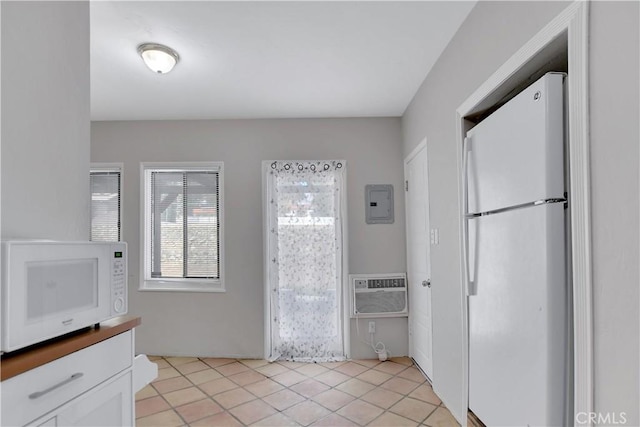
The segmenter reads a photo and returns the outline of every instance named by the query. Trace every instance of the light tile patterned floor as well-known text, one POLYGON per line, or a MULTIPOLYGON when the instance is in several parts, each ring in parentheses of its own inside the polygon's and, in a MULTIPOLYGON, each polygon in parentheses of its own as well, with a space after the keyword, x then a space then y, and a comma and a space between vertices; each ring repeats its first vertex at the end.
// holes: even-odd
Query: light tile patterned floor
POLYGON ((356 360, 344 362, 309 364, 290 362, 269 363, 263 360, 243 360, 212 358, 171 357, 150 357, 159 367, 159 378, 136 394, 136 426, 365 426, 455 426, 459 425, 434 393, 431 387, 409 358, 396 358, 383 362, 375 360, 356 360))

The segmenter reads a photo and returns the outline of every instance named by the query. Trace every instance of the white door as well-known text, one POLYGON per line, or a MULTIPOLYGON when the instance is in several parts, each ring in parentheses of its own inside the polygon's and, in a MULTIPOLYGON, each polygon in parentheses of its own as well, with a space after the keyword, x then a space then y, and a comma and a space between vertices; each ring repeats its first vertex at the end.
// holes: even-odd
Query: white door
POLYGON ((409 284, 409 332, 410 354, 416 362, 429 378, 433 380, 432 343, 432 328, 430 266, 430 237, 427 157, 426 140, 405 160, 406 199, 407 249, 407 272, 409 284))

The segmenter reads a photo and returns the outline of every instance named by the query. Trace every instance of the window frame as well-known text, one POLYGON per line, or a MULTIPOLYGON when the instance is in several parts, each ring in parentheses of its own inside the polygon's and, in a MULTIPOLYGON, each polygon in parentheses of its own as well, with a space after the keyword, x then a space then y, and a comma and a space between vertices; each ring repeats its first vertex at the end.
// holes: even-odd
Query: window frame
MULTIPOLYGON (((123 241, 123 228, 122 223, 123 201, 123 172, 124 170, 123 163, 117 162, 92 162, 90 165, 90 178, 92 173, 109 172, 117 172, 119 175, 119 187, 118 189, 119 193, 118 230, 118 242, 123 241)), ((89 233, 89 237, 88 240, 91 241, 92 230, 93 224, 90 216, 89 233)), ((92 197, 91 187, 88 191, 92 197)), ((91 204, 90 206, 90 214, 91 216, 91 204)), ((89 203, 93 203, 91 199, 89 203)))
POLYGON ((224 227, 224 162, 216 161, 214 162, 140 162, 140 169, 140 199, 141 203, 140 210, 141 221, 140 243, 140 278, 139 291, 197 292, 226 292, 224 276, 224 227), (150 176, 153 171, 176 172, 203 171, 214 172, 218 174, 218 247, 219 279, 194 278, 163 278, 151 277, 151 184, 150 176))

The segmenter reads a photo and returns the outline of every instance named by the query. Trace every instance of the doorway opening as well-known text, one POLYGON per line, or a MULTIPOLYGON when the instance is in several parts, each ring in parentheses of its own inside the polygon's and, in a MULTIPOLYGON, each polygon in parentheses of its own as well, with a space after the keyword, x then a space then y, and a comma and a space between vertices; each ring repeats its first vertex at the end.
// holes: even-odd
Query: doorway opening
POLYGON ((346 248, 346 234, 343 229, 346 213, 345 193, 346 165, 344 161, 283 161, 263 162, 265 192, 264 206, 265 220, 265 311, 268 327, 266 355, 269 360, 286 360, 306 362, 319 362, 343 360, 346 354, 345 347, 344 320, 342 306, 346 248))
MULTIPOLYGON (((588 3, 576 2, 569 6, 526 44, 469 97, 457 110, 457 127, 458 171, 462 172, 463 146, 464 135, 479 121, 511 93, 519 92, 518 87, 528 84, 528 80, 537 78, 536 73, 549 71, 557 66, 550 66, 555 58, 566 59, 568 73, 566 103, 568 130, 567 156, 569 168, 568 187, 570 211, 570 239, 571 263, 573 356, 571 362, 573 366, 573 394, 570 398, 574 412, 567 414, 568 423, 572 423, 575 413, 589 413, 593 411, 593 327, 590 224, 588 110, 588 44, 588 3)), ((458 420, 466 420, 469 387, 468 354, 468 290, 463 282, 461 306, 463 318, 463 362, 461 368, 463 373, 462 406, 451 410, 458 420)), ((459 218, 460 234, 463 235, 464 218, 459 218)), ((460 271, 463 278, 466 269, 461 261, 460 271)), ((462 206, 463 189, 459 188, 460 202, 462 206)))

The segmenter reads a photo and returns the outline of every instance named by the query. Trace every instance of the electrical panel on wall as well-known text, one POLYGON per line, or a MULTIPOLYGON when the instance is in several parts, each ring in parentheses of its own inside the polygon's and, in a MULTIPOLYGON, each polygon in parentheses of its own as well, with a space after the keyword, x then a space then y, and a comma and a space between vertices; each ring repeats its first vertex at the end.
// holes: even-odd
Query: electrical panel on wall
POLYGON ((366 185, 365 190, 365 206, 366 224, 392 224, 394 221, 394 210, 393 189, 393 185, 366 185))

